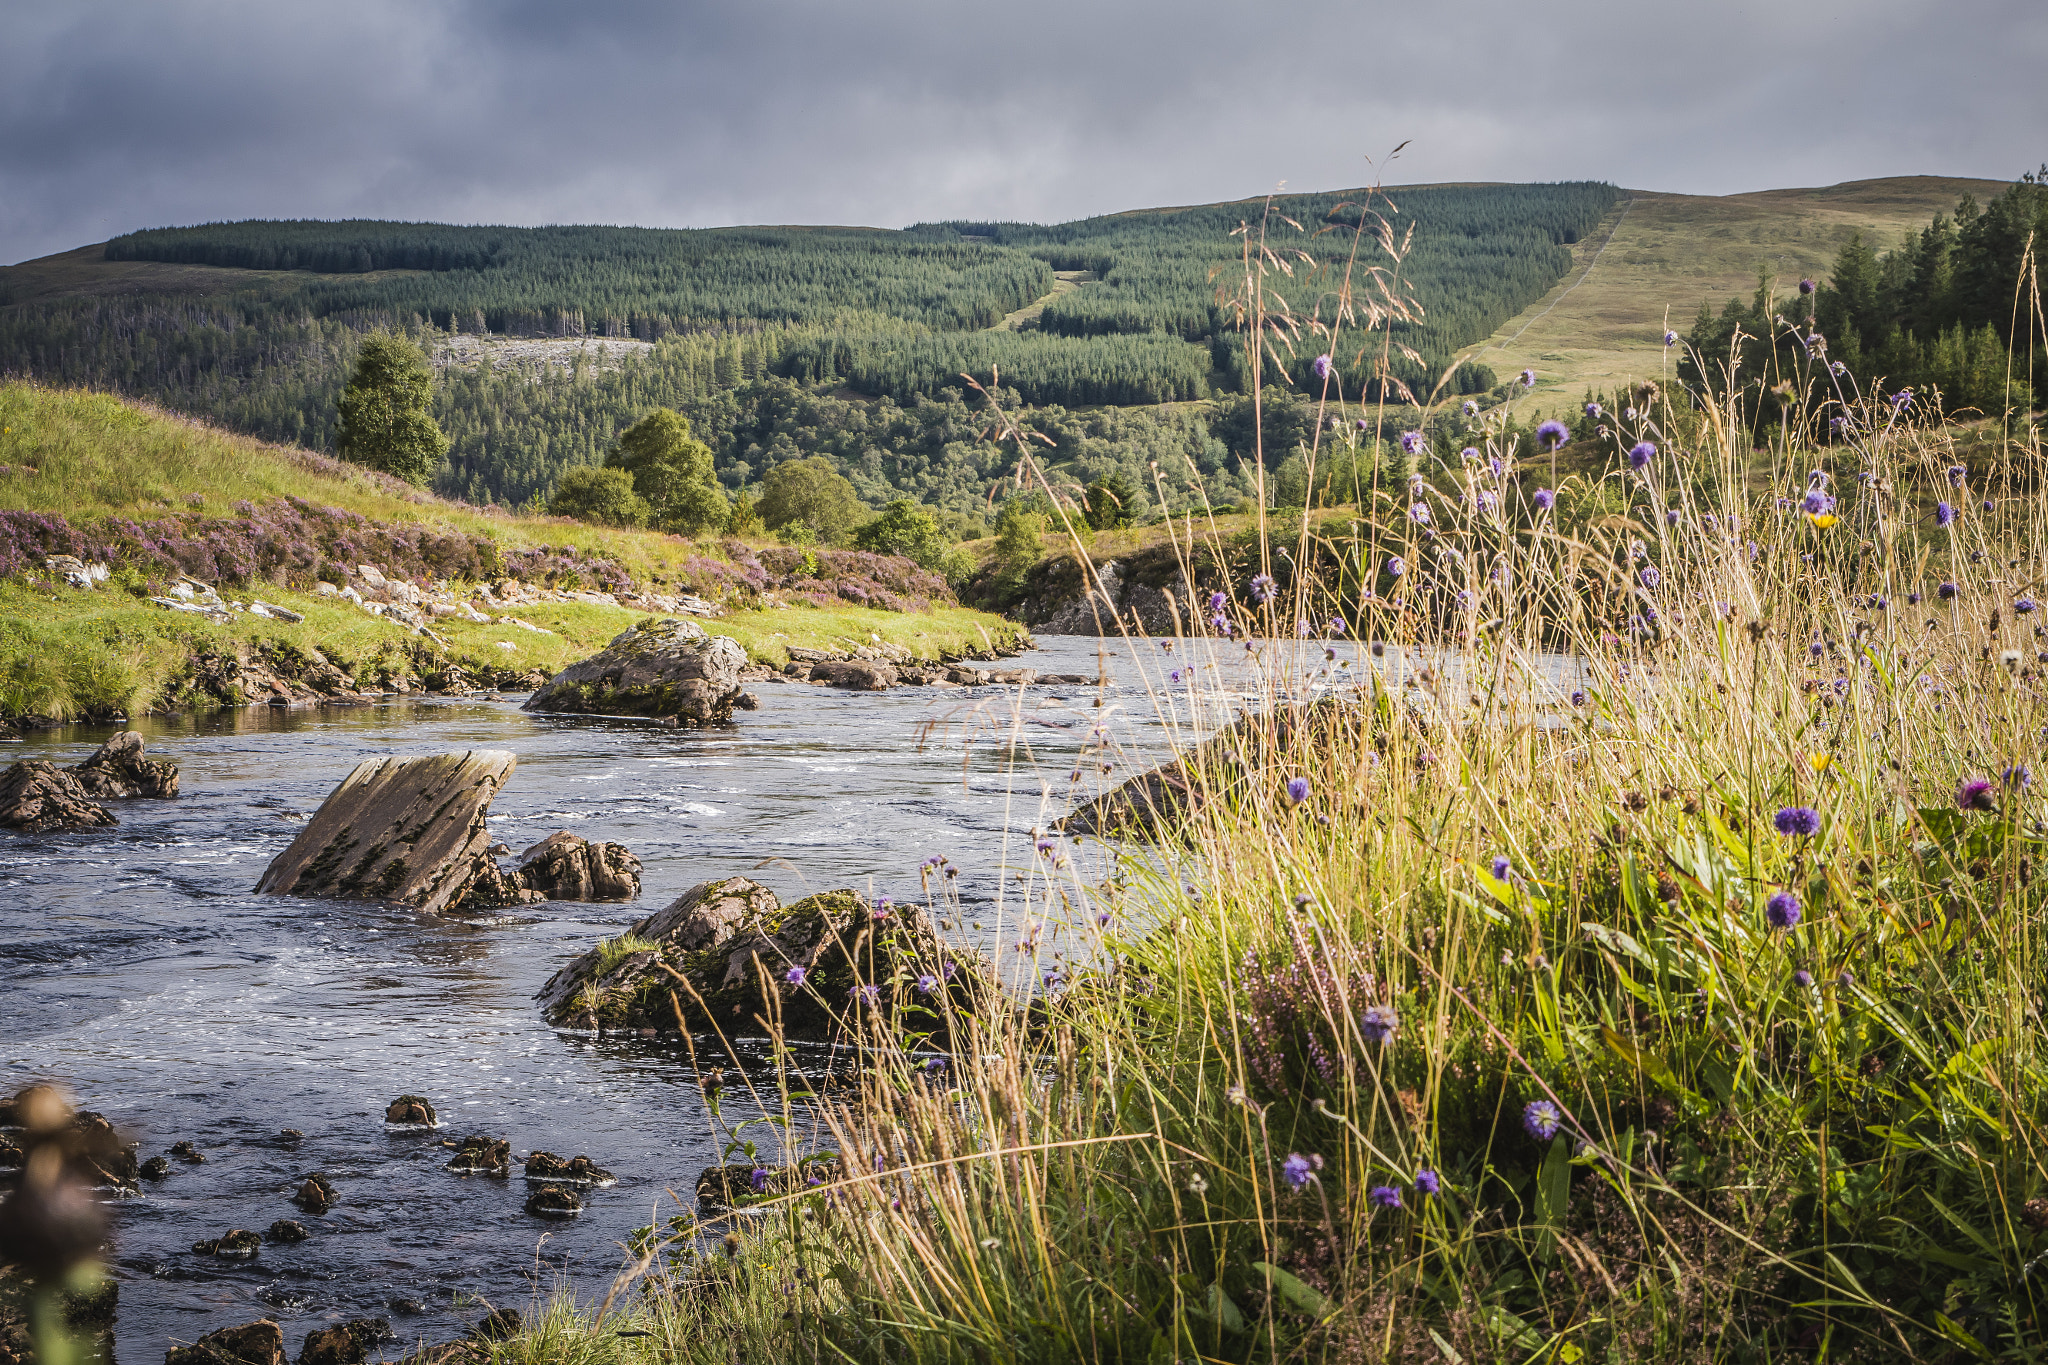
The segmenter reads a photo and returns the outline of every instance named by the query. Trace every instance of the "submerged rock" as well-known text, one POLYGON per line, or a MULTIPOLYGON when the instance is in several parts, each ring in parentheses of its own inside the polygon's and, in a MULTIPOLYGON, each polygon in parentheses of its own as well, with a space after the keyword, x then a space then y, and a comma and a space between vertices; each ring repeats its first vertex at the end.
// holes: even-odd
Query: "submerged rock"
POLYGON ((172 1348, 165 1356, 165 1365, 287 1365, 281 1329, 274 1320, 263 1320, 223 1329, 208 1334, 189 1346, 172 1348))
POLYGON ((384 1119, 386 1125, 396 1127, 421 1128, 434 1128, 439 1126, 438 1114, 430 1101, 423 1096, 404 1094, 395 1099, 387 1108, 384 1119))
POLYGON ((279 1219, 268 1228, 266 1235, 271 1242, 281 1244, 293 1244, 307 1240, 310 1234, 303 1224, 295 1220, 279 1219))
POLYGON ((116 1189, 131 1193, 139 1192, 139 1166, 134 1144, 125 1142, 106 1116, 92 1111, 81 1111, 72 1118, 66 1144, 71 1163, 88 1185, 104 1189, 116 1189))
POLYGON ((169 1172, 169 1163, 165 1157, 159 1156, 142 1163, 138 1172, 141 1177, 156 1183, 167 1179, 169 1172))
POLYGON ((478 1174, 508 1179, 510 1172, 510 1150, 508 1141, 473 1134, 462 1141, 453 1159, 446 1163, 445 1169, 462 1174, 478 1174))
POLYGON ((851 690, 882 691, 897 685, 901 679, 896 668, 888 663, 855 659, 826 661, 812 665, 809 680, 851 690))
POLYGON ((548 901, 615 902, 637 899, 640 889, 641 861, 621 844, 589 842, 567 831, 559 831, 523 852, 518 870, 507 879, 522 890, 535 892, 548 901))
POLYGON ((532 1181, 547 1181, 578 1186, 606 1186, 616 1183, 616 1178, 610 1172, 596 1166, 587 1156, 581 1155, 569 1160, 547 1151, 535 1151, 526 1157, 523 1173, 525 1179, 532 1181))
POLYGON ((142 733, 129 731, 110 738, 91 756, 71 770, 83 789, 91 796, 100 800, 141 798, 160 799, 176 798, 179 790, 179 774, 176 764, 166 760, 150 760, 143 757, 145 742, 142 733))
POLYGON ((728 721, 742 694, 741 675, 747 661, 744 649, 729 637, 709 636, 697 622, 676 618, 646 619, 614 638, 604 651, 566 668, 533 694, 522 708, 528 711, 672 718, 681 726, 696 727, 728 721))
POLYGON ((786 1038, 820 1040, 832 1037, 855 1010, 879 1009, 888 1017, 947 1038, 945 1004, 964 1012, 996 998, 993 974, 979 956, 942 944, 921 906, 870 903, 853 889, 824 892, 783 907, 769 887, 737 877, 699 884, 666 908, 637 922, 623 937, 600 944, 553 975, 538 994, 544 1017, 556 1026, 616 1029, 686 1028, 694 1031, 760 1032, 756 1015, 769 1015, 769 994, 786 1038))
POLYGON ((203 1164, 206 1157, 188 1140, 181 1140, 170 1148, 169 1155, 189 1164, 203 1164))
POLYGON ((114 826, 118 820, 93 799, 73 774, 44 760, 21 760, 0 773, 0 826, 34 835, 74 829, 114 826))
POLYGON ((309 1333, 304 1341, 297 1365, 363 1365, 378 1343, 395 1339, 389 1320, 381 1318, 367 1318, 351 1320, 309 1333))
POLYGON ((582 1195, 573 1188, 554 1184, 542 1184, 534 1187, 525 1202, 524 1211, 530 1215, 561 1218, 572 1217, 583 1211, 584 1203, 582 1195))
POLYGON ((255 1256, 261 1248, 262 1238, 258 1233, 244 1229, 232 1229, 218 1238, 194 1243, 191 1250, 197 1254, 229 1258, 247 1258, 255 1256))
POLYGON ((311 1214, 321 1214, 338 1202, 338 1193, 332 1183, 323 1173, 315 1172, 305 1177, 292 1196, 292 1202, 311 1214))
POLYGON ((517 766, 512 752, 499 750, 471 750, 423 757, 371 759, 361 762, 326 800, 289 847, 272 861, 256 888, 261 893, 340 899, 380 899, 439 914, 458 905, 479 878, 497 879, 485 822, 491 802, 517 766))

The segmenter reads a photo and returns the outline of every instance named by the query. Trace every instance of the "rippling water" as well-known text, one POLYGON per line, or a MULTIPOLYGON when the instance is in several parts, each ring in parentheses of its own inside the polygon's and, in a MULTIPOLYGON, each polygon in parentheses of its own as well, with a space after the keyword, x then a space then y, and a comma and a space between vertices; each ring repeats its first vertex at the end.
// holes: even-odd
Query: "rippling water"
MULTIPOLYGON (((37 838, 0 834, 0 1083, 54 1080, 140 1141, 143 1159, 190 1139, 206 1157, 115 1207, 114 1272, 121 1281, 115 1351, 129 1365, 158 1361, 168 1345, 263 1315, 280 1320, 293 1355, 305 1333, 348 1316, 388 1316, 403 1339, 447 1340, 493 1305, 523 1304, 536 1287, 599 1287, 617 1267, 626 1234, 662 1216, 720 1154, 681 1047, 559 1033, 541 1024, 532 994, 566 960, 704 879, 746 872, 788 898, 837 885, 914 897, 920 861, 937 852, 958 862, 967 917, 993 935, 1005 861, 1030 857, 1028 830, 1066 803, 1041 804, 1045 786, 1061 793, 1098 724, 1124 751, 1116 775, 1088 764, 1091 787, 1158 758, 1168 735, 1121 645, 1102 660, 1126 683, 1100 708, 1092 686, 1017 691, 844 693, 805 686, 761 686, 762 707, 726 730, 672 731, 627 721, 532 718, 507 701, 394 700, 366 707, 292 711, 257 708, 143 721, 152 754, 180 763, 182 797, 119 805, 119 828, 37 838), (375 904, 255 897, 250 888, 327 794, 360 758, 474 747, 510 748, 520 766, 494 807, 493 830, 516 850, 560 828, 629 845, 645 863, 643 900, 632 905, 543 904, 490 927, 465 926, 375 904), (523 1213, 524 1183, 452 1176, 438 1140, 476 1132, 509 1139, 514 1152, 586 1153, 620 1177, 575 1220, 545 1223, 523 1213), (298 1217, 314 1235, 238 1264, 191 1253, 191 1242, 298 1217), (381 1111, 400 1092, 429 1096, 443 1115, 438 1133, 386 1133, 381 1111), (334 1179, 342 1199, 325 1217, 304 1216, 287 1201, 295 1178, 318 1168, 334 1179), (305 1133, 296 1150, 277 1141, 283 1127, 305 1133)), ((0 762, 34 756, 75 763, 111 731, 77 726, 0 747, 0 762)), ((1097 673, 1097 642, 1058 638, 1016 663, 1056 673, 1097 673)), ((1229 709, 1226 685, 1211 716, 1180 718, 1205 730, 1229 709)), ((1148 644, 1147 673, 1179 666, 1148 644)))

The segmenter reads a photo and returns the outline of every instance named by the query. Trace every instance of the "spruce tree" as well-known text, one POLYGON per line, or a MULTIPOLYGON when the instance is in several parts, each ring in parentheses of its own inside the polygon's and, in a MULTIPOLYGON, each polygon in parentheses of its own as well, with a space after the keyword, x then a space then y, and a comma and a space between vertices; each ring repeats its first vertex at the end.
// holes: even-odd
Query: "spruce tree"
POLYGON ((364 339, 352 377, 339 400, 336 445, 340 457, 423 486, 428 482, 450 445, 432 416, 432 372, 423 353, 407 338, 380 331, 364 339))

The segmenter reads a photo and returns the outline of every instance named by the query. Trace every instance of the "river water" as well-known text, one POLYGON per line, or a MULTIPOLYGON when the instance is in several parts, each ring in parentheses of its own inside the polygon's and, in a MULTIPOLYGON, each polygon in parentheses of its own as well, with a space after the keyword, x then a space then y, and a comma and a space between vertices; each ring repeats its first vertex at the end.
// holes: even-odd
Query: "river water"
MULTIPOLYGON (((205 1156, 114 1205, 112 1271, 121 1283, 114 1351, 126 1365, 155 1365, 169 1345, 264 1315, 280 1320, 292 1355, 306 1333, 347 1317, 389 1317, 402 1340, 445 1341, 497 1306, 524 1306, 538 1290, 602 1291, 632 1229, 669 1216, 720 1152, 681 1044, 584 1036, 545 1027, 532 999, 562 963, 706 878, 750 874, 788 898, 841 885, 906 899, 920 895, 919 863, 937 853, 959 864, 965 940, 996 947, 1005 869, 1031 860, 1031 829, 1066 810, 1072 770, 1093 791, 1159 759, 1174 719, 1184 739, 1224 718, 1235 697, 1226 662, 1198 717, 1148 700, 1145 683, 1186 665, 1158 647, 1053 637, 1014 665, 1119 678, 1123 686, 845 693, 803 685, 759 685, 762 706, 726 729, 675 732, 632 721, 531 717, 504 700, 391 699, 364 707, 278 710, 261 707, 141 721, 151 754, 181 765, 180 799, 119 804, 119 828, 31 838, 0 832, 0 1085, 53 1081, 136 1139, 145 1160, 186 1139, 205 1156), (516 851, 559 829, 626 844, 643 860, 643 897, 633 905, 545 904, 485 927, 435 919, 377 904, 256 897, 250 888, 336 783, 365 756, 510 748, 519 768, 493 807, 492 830, 516 851), (510 1139, 512 1150, 586 1154, 619 1177, 574 1220, 547 1223, 523 1213, 524 1184, 447 1174, 440 1140, 472 1133, 510 1139), (193 1241, 297 1217, 313 1235, 238 1264, 192 1253, 193 1241), (381 1112, 400 1092, 428 1096, 443 1117, 438 1132, 386 1132, 381 1112), (339 1187, 340 1203, 316 1219, 287 1202, 296 1179, 317 1168, 339 1187), (1116 749, 1114 773, 1101 769, 1103 731, 1116 749), (295 1149, 277 1139, 285 1127, 305 1134, 295 1149)), ((0 763, 31 756, 76 763, 112 731, 73 726, 0 747, 0 763)))

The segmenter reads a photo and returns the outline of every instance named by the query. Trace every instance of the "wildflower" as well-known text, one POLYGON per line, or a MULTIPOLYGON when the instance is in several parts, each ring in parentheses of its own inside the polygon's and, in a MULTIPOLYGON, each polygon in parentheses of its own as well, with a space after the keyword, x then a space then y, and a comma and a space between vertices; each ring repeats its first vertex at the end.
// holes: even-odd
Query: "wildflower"
POLYGON ((1582 690, 1576 690, 1570 694, 1570 704, 1575 708, 1583 708, 1587 702, 1587 694, 1582 690))
POLYGON ((943 1071, 947 1065, 947 1058, 935 1056, 928 1059, 925 1064, 925 1070, 929 1073, 937 1073, 943 1071))
POLYGON ((1250 589, 1254 601, 1262 605, 1269 603, 1277 596, 1277 583, 1272 576, 1265 574, 1258 574, 1251 580, 1250 589))
POLYGON ((1790 891, 1781 890, 1770 897, 1766 904, 1766 918, 1771 927, 1780 931, 1788 931, 1798 923, 1802 913, 1800 902, 1790 891))
POLYGON ((1656 446, 1651 441, 1641 441, 1631 448, 1627 457, 1631 467, 1639 471, 1645 469, 1656 454, 1656 446))
POLYGON ((1681 515, 1677 508, 1667 509, 1665 520, 1666 519, 1667 526, 1674 527, 1680 525, 1681 515))
POLYGON ((1346 632, 1347 626, 1345 620, 1340 616, 1333 616, 1327 624, 1326 631, 1330 635, 1341 636, 1346 632))
POLYGON ((1401 447, 1404 452, 1412 455, 1420 452, 1424 445, 1424 436, 1419 430, 1412 430, 1403 433, 1399 438, 1401 447))
POLYGON ((917 979, 916 988, 920 994, 931 995, 938 987, 938 979, 930 974, 924 974, 917 979))
POLYGON ((1393 1186, 1382 1185, 1371 1188, 1368 1195, 1369 1201, 1375 1208, 1398 1209, 1402 1207, 1402 1199, 1399 1189, 1393 1186))
POLYGON ((1285 785, 1285 794, 1289 805, 1297 805, 1306 799, 1310 793, 1310 783, 1306 777, 1297 776, 1289 779, 1285 785))
POLYGON ((1555 499, 1555 493, 1550 488, 1538 488, 1532 496, 1532 501, 1539 512, 1549 512, 1554 507, 1555 499))
POLYGON ((1993 500, 1987 498, 1980 503, 1980 510, 1985 513, 1991 513, 1994 509, 1995 505, 1993 500))
POLYGON ((1815 282, 1809 278, 1802 278, 1798 284, 1799 292, 1803 295, 1810 295, 1814 293, 1816 288, 1815 282))
POLYGON ((1330 355, 1324 354, 1316 357, 1312 363, 1312 370, 1318 379, 1326 380, 1330 375, 1332 368, 1332 360, 1330 355))
POLYGON ((1506 880, 1511 868, 1511 862, 1505 854, 1497 855, 1491 860, 1490 867, 1491 874, 1495 880, 1506 880))
POLYGON ((1391 1006, 1371 1006, 1361 1013, 1358 1023, 1361 1035, 1369 1042, 1382 1044, 1391 1040, 1400 1025, 1396 1011, 1391 1006))
POLYGON ((1668 348, 1677 345, 1680 339, 1679 334, 1672 330, 1667 330, 1663 339, 1664 345, 1668 348))
POLYGON ((1205 1194, 1209 1184, 1201 1175, 1196 1174, 1188 1180, 1186 1187, 1190 1193, 1199 1196, 1205 1194))
POLYGON ((1801 501, 1801 509, 1809 515, 1821 515, 1832 511, 1836 501, 1817 487, 1807 491, 1801 501))
POLYGON ((1963 782, 1957 789, 1956 800, 1959 810, 1966 812, 1996 812, 1997 808, 1993 793, 1993 783, 1982 779, 1974 779, 1963 782))
POLYGON ((1814 752, 1809 757, 1809 763, 1813 771, 1817 773, 1824 772, 1832 763, 1831 755, 1824 752, 1814 752))
POLYGON ((1467 418, 1476 415, 1479 410, 1476 400, 1468 398, 1461 404, 1461 411, 1467 418))
POLYGON ((1811 973, 1801 968, 1793 973, 1793 984, 1802 989, 1812 987, 1813 979, 1811 973))
POLYGON ((1361 418, 1356 420, 1355 425, 1356 429, 1360 432, 1364 432, 1371 429, 1371 425, 1367 419, 1361 418))
POLYGON ((1059 971, 1055 968, 1046 971, 1042 978, 1043 986, 1048 992, 1053 990, 1062 982, 1062 977, 1059 971))
POLYGON ((1794 806, 1779 810, 1774 819, 1775 828, 1783 836, 1810 836, 1819 832, 1820 818, 1817 811, 1810 807, 1794 806))
POLYGON ((880 986, 872 984, 853 986, 849 992, 850 1000, 871 1005, 878 1002, 880 991, 880 986))
POLYGON ((1539 447, 1546 451, 1553 451, 1568 443, 1570 436, 1569 429, 1561 422, 1554 419, 1547 419, 1537 427, 1536 437, 1539 447))
POLYGON ((1533 369, 1525 369, 1519 376, 1520 382, 1525 390, 1532 389, 1536 383, 1536 375, 1533 369))
POLYGON ((1949 466, 1946 471, 1947 478, 1952 487, 1961 487, 1965 480, 1967 473, 1965 466, 1959 464, 1949 466))
POLYGON ((1227 604, 1226 595, 1220 591, 1213 591, 1208 601, 1209 610, 1213 613, 1223 611, 1227 604))
POLYGON ((799 986, 803 984, 807 975, 807 969, 799 964, 789 968, 785 975, 785 981, 790 984, 799 986))
POLYGON ((765 1168, 756 1166, 750 1174, 750 1183, 755 1193, 765 1193, 768 1187, 771 1173, 765 1168))
POLYGON ((1319 1155, 1305 1155, 1291 1152, 1282 1165, 1282 1174, 1292 1188, 1299 1191, 1316 1179, 1315 1171, 1321 1168, 1324 1163, 1319 1155))
POLYGON ((2038 604, 2033 598, 2023 597, 2014 601, 2013 608, 2015 613, 2021 615, 2030 614, 2037 610, 2038 604))
POLYGON ((1557 1105, 1548 1100, 1537 1100, 1528 1103, 1525 1107, 1522 1120, 1526 1133, 1540 1141, 1548 1141, 1557 1134, 1563 1118, 1557 1105))
POLYGON ((893 899, 887 895, 878 898, 871 915, 876 921, 889 919, 893 909, 893 899))
POLYGON ((1604 414, 1601 405, 1596 402, 1590 402, 1585 405, 1584 411, 1588 418, 1597 420, 1604 414))
POLYGON ((1944 601, 1951 600, 1958 595, 1958 586, 1952 581, 1944 581, 1937 589, 1938 596, 1944 601))
POLYGON ((1653 566, 1645 566, 1638 575, 1640 581, 1644 587, 1653 589, 1658 587, 1661 582, 1660 572, 1653 566))
POLYGON ((1907 601, 1909 605, 1918 605, 1922 600, 1922 596, 1918 591, 1908 592, 1907 601))

